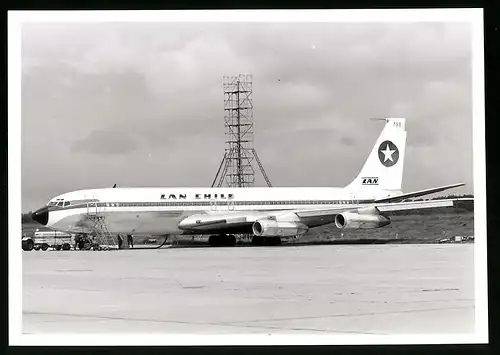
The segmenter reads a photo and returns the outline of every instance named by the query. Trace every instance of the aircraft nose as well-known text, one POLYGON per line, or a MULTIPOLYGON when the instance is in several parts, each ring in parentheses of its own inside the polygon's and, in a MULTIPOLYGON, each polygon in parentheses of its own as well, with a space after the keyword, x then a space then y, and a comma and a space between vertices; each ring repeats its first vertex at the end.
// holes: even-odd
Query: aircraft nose
POLYGON ((32 219, 38 223, 44 225, 44 226, 47 225, 49 217, 49 210, 47 206, 45 206, 35 211, 32 215, 32 219))

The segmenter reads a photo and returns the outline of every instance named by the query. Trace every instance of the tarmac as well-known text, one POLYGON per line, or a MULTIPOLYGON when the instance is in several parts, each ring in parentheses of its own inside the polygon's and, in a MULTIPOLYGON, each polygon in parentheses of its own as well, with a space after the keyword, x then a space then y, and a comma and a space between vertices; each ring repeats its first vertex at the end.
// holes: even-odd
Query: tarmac
POLYGON ((23 305, 22 328, 24 334, 71 333, 105 333, 274 334, 442 334, 474 332, 474 244, 424 245, 346 245, 232 248, 174 248, 154 250, 88 251, 23 251, 23 305))

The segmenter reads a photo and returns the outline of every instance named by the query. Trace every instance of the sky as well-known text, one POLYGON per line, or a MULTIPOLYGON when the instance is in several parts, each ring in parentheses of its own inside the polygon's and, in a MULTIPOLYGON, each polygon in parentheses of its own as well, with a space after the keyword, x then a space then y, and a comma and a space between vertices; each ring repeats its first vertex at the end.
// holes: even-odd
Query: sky
MULTIPOLYGON (((109 22, 105 23, 29 23, 22 26, 21 173, 23 212, 39 208, 56 195, 78 189, 118 186, 210 186, 224 154, 225 142, 222 77, 243 74, 253 74, 254 146, 273 186, 345 186, 358 174, 384 125, 370 117, 406 117, 408 134, 403 183, 403 192, 460 182, 466 182, 466 187, 450 191, 457 193, 473 193, 471 25, 467 23, 229 23, 109 22)), ((256 187, 266 185, 256 166, 256 187)))

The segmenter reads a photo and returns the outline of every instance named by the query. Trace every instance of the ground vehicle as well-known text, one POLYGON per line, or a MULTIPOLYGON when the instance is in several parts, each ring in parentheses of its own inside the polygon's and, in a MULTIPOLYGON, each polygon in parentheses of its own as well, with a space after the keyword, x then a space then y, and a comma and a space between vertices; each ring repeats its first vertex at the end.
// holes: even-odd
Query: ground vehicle
POLYGON ((41 231, 37 229, 34 233, 33 237, 29 237, 24 234, 22 241, 22 249, 26 251, 35 250, 41 250, 45 251, 50 247, 56 250, 70 250, 72 245, 73 237, 71 234, 65 233, 58 231, 41 231))
POLYGON ((100 245, 95 241, 95 236, 83 234, 78 234, 74 236, 74 246, 75 250, 100 250, 102 249, 100 245))

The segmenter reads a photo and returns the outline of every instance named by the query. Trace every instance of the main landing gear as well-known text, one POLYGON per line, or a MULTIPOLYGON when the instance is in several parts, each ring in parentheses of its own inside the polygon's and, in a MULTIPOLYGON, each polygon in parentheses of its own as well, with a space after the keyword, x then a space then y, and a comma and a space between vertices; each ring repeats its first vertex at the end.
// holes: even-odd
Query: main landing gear
POLYGON ((252 239, 252 243, 253 245, 262 246, 269 246, 280 245, 281 243, 281 238, 279 237, 264 237, 254 236, 252 239))
POLYGON ((236 243, 236 237, 233 235, 228 235, 222 234, 224 235, 213 235, 209 237, 209 245, 212 246, 234 246, 236 243))
MULTIPOLYGON (((211 235, 208 241, 210 246, 234 246, 236 243, 236 237, 233 235, 227 235, 223 234, 221 235, 211 235)), ((264 237, 254 236, 252 239, 252 244, 258 246, 272 246, 281 245, 281 237, 264 237)))

